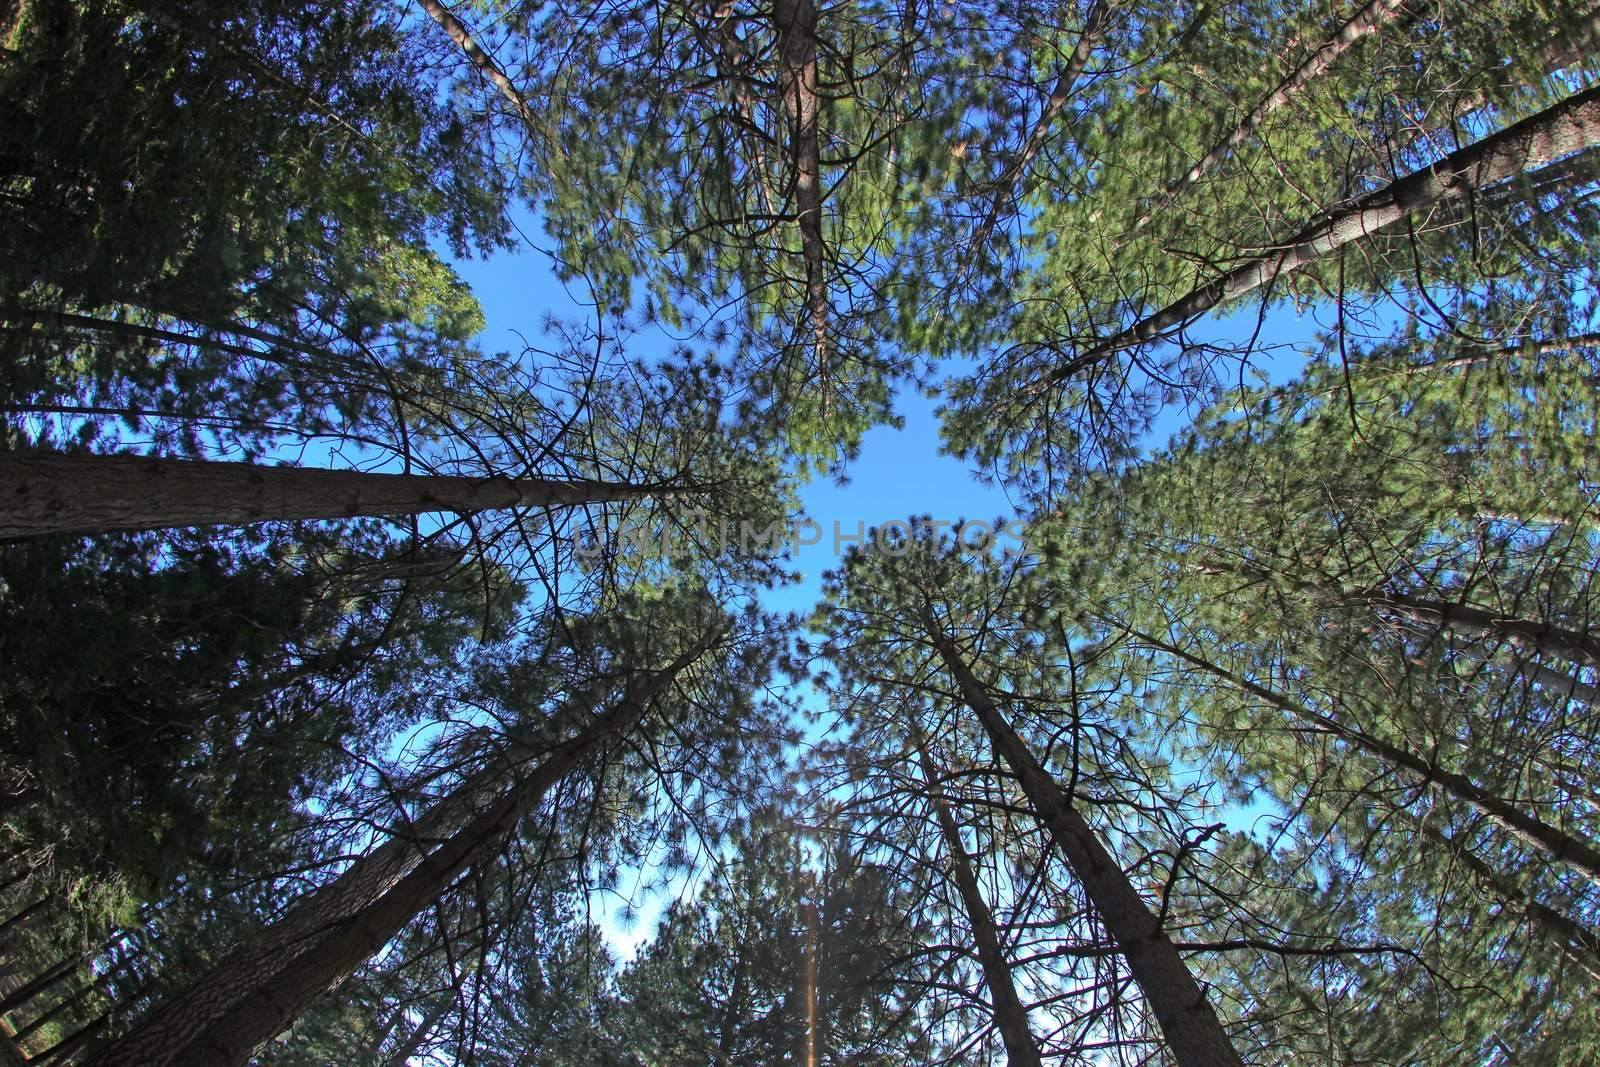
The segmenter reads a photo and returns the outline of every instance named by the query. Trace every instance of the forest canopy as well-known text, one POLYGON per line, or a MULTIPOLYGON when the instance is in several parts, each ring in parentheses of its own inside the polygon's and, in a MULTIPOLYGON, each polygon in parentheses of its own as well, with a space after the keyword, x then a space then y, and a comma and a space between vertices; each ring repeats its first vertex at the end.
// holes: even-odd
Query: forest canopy
POLYGON ((1600 13, 1590 0, 1238 0, 543 2, 468 0, 0 0, 0 1064, 195 1065, 952 1065, 1593 1064, 1600 1055, 1600 13), (927 502, 853 538, 816 582, 797 563, 815 492, 868 470, 871 435, 935 411, 942 455, 1009 502, 1010 515, 956 515, 931 452, 894 461, 927 502), (493 321, 513 291, 525 318, 493 321))

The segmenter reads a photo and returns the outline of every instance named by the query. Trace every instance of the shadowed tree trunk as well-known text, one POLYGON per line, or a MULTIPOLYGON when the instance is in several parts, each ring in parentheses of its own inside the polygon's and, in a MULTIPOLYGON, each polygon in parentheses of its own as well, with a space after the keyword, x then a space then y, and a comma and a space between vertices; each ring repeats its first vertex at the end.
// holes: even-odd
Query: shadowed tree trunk
POLYGON ((817 80, 817 36, 818 14, 814 0, 773 0, 772 15, 777 38, 780 64, 779 87, 791 127, 790 147, 794 172, 794 189, 806 284, 806 302, 813 338, 815 360, 825 405, 829 391, 827 329, 829 306, 825 273, 826 257, 822 225, 822 197, 817 80))
POLYGON ((19 452, 0 455, 0 539, 67 533, 178 528, 205 525, 241 525, 270 520, 316 520, 409 515, 443 511, 465 512, 516 507, 551 507, 611 501, 632 501, 673 493, 673 489, 587 481, 369 473, 356 471, 172 459, 116 454, 19 452))

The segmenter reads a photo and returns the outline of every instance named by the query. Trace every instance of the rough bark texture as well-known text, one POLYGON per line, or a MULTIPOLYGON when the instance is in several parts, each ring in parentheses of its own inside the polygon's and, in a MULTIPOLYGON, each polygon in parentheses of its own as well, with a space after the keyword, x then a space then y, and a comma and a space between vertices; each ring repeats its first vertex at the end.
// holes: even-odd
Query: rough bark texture
POLYGON ((468 512, 497 508, 559 506, 590 502, 639 500, 653 495, 651 488, 581 481, 386 474, 121 455, 21 452, 0 455, 0 539, 67 533, 174 528, 215 524, 240 525, 269 520, 308 520, 407 515, 443 511, 468 512))
POLYGON ((1552 861, 1567 864, 1600 886, 1600 849, 1518 808, 1505 799, 1490 793, 1463 775, 1446 770, 1432 760, 1383 741, 1297 703, 1213 663, 1145 633, 1128 630, 1136 639, 1201 669, 1310 726, 1330 734, 1392 766, 1415 772, 1430 785, 1476 810, 1504 832, 1552 861))
POLYGON ((993 918, 974 875, 957 826, 947 807, 936 793, 936 776, 925 746, 918 744, 918 754, 933 809, 951 859, 951 872, 969 919, 989 994, 995 1023, 1005 1045, 1009 1067, 1041 1067, 1041 1056, 1029 1026, 1027 1012, 1013 984, 1010 965, 1004 953, 993 918))
POLYGON ((1120 949, 1154 1016, 1179 1067, 1244 1067, 1216 1015, 1157 918, 1136 891, 1125 872, 1003 716, 930 611, 923 616, 930 637, 957 684, 964 702, 976 714, 1000 760, 1015 774, 1022 789, 1120 949))
MULTIPOLYGON (((605 741, 628 734, 641 721, 654 698, 722 635, 709 634, 670 665, 629 689, 615 710, 550 752, 532 772, 506 790, 397 878, 386 864, 368 868, 362 860, 326 890, 318 893, 289 919, 300 929, 319 924, 316 930, 271 958, 249 950, 239 953, 90 1061, 98 1067, 166 1067, 194 1065, 241 1067, 258 1047, 293 1022, 314 999, 333 990, 471 866, 488 858, 522 817, 531 812, 546 792, 605 741), (258 961, 255 970, 237 965, 247 957, 258 961)), ((282 942, 269 930, 267 941, 282 942)))
POLYGON ((1412 173, 1324 215, 1272 251, 1249 260, 1061 364, 1048 377, 1057 384, 1086 367, 1105 361, 1117 352, 1154 339, 1228 300, 1249 292, 1341 248, 1384 230, 1429 205, 1459 198, 1527 170, 1534 170, 1570 153, 1600 144, 1600 86, 1576 94, 1502 131, 1448 155, 1434 165, 1412 173))

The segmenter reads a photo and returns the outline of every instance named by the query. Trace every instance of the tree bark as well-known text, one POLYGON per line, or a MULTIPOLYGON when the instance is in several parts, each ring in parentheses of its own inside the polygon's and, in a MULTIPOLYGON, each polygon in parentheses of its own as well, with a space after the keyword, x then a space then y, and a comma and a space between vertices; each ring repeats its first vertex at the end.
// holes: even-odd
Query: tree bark
POLYGON ((930 801, 951 859, 951 872, 971 924, 980 962, 990 996, 995 1023, 1006 1046, 1009 1067, 1041 1067, 1041 1056, 1029 1024, 1026 1010, 1014 986, 1010 965, 1004 953, 993 918, 974 875, 957 826, 947 807, 936 793, 936 776, 925 746, 919 739, 917 749, 924 780, 929 791, 930 801))
POLYGON ((995 188, 985 214, 969 244, 973 254, 967 257, 967 263, 976 263, 976 253, 988 240, 997 225, 1007 200, 1018 195, 1017 183, 1048 140, 1051 127, 1067 105, 1095 47, 1099 42, 1108 20, 1106 0, 1094 0, 1068 61, 1057 78, 1045 103, 1018 152, 995 182, 995 188))
POLYGON ((1127 961, 1179 1067, 1244 1067, 1206 998, 1159 921, 1134 888, 1127 875, 1004 717, 932 614, 931 608, 924 608, 923 621, 932 642, 956 682, 964 702, 978 718, 998 757, 1009 767, 1127 961))
MULTIPOLYGON (((1585 682, 1573 674, 1523 660, 1510 666, 1501 668, 1531 680, 1547 692, 1567 700, 1581 702, 1594 707, 1600 707, 1600 688, 1585 682)), ((1475 648, 1458 646, 1453 646, 1453 651, 1480 664, 1497 665, 1493 657, 1475 648)))
POLYGON ((430 1036, 438 1024, 448 1013, 452 1006, 452 1000, 445 998, 407 1035, 405 1039, 385 1061, 385 1067, 406 1067, 409 1059, 430 1036))
POLYGON ((1539 168, 1569 153, 1600 144, 1600 86, 1577 93, 1539 113, 1444 157, 1438 163, 1403 177, 1313 221, 1279 247, 1249 260, 1059 365, 1047 377, 1055 385, 1083 369, 1105 361, 1118 352, 1155 339, 1232 298, 1238 297, 1346 246, 1393 226, 1413 213, 1434 204, 1457 199, 1524 171, 1539 168))
POLYGON ((428 15, 436 22, 463 53, 476 70, 509 102, 528 130, 534 132, 541 130, 535 111, 493 57, 483 50, 466 26, 440 0, 421 0, 421 5, 428 15))
MULTIPOLYGON (((525 779, 502 791, 495 800, 396 879, 391 866, 369 867, 361 860, 324 891, 313 894, 280 925, 312 931, 270 955, 248 949, 236 955, 92 1060, 96 1067, 168 1067, 191 1064, 242 1067, 262 1044, 291 1023, 316 997, 332 991, 470 867, 485 861, 545 793, 606 741, 629 734, 643 718, 654 698, 726 632, 712 632, 670 664, 630 685, 616 708, 552 751, 525 779)), ((285 941, 269 930, 263 942, 276 946, 285 941)))
POLYGON ((1378 739, 1295 702, 1203 658, 1140 631, 1128 627, 1128 633, 1141 642, 1180 659, 1236 687, 1309 726, 1322 730, 1390 765, 1414 772, 1428 784, 1474 809, 1513 838, 1552 861, 1568 865, 1600 886, 1600 850, 1571 834, 1517 808, 1504 798, 1492 794, 1461 774, 1446 770, 1429 759, 1378 739))
POLYGON ((26 1004, 43 992, 76 973, 80 962, 77 958, 72 958, 59 963, 6 995, 0 1001, 0 1016, 11 1013, 26 1004))
POLYGON ((113 454, 18 452, 0 454, 0 540, 55 534, 176 528, 205 525, 242 525, 271 520, 319 520, 410 515, 442 511, 468 512, 498 508, 568 506, 583 503, 638 500, 673 492, 668 489, 591 481, 390 474, 113 454))

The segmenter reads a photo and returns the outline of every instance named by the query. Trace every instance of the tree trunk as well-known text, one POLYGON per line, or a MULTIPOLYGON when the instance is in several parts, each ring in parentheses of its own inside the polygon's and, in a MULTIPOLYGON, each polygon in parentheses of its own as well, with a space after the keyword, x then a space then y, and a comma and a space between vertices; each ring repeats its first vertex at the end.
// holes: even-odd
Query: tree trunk
POLYGON ((27 7, 28 0, 5 0, 0 5, 0 48, 13 49, 18 46, 14 38, 22 23, 27 7))
POLYGON ((1276 86, 1274 90, 1246 114, 1234 127, 1181 176, 1169 184, 1159 201, 1138 219, 1134 230, 1140 230, 1154 217, 1164 211, 1189 188, 1216 167, 1231 152, 1247 139, 1268 117, 1290 101, 1302 89, 1324 73, 1343 53, 1399 16, 1403 9, 1403 0, 1369 0, 1369 2, 1276 86))
POLYGON ((1217 306, 1397 223, 1413 213, 1434 204, 1463 197, 1527 170, 1536 169, 1574 151, 1600 144, 1600 86, 1576 94, 1523 121, 1445 156, 1438 163, 1403 177, 1317 219, 1275 249, 1247 261, 1059 365, 1048 376, 1050 383, 1060 383, 1082 369, 1105 361, 1119 351, 1153 340, 1217 306))
POLYGON ((437 1025, 448 1013, 452 1006, 452 1001, 447 997, 430 1011, 416 1028, 412 1030, 391 1056, 385 1060, 385 1067, 406 1067, 409 1059, 430 1036, 437 1025))
POLYGON ((110 1008, 69 1035, 61 1041, 30 1057, 28 1063, 36 1065, 61 1062, 74 1056, 80 1049, 93 1040, 109 1025, 116 1011, 116 1008, 110 1008))
POLYGON ((494 58, 482 49, 466 26, 443 4, 435 0, 421 0, 421 5, 428 15, 439 25, 462 52, 473 66, 511 105, 530 133, 541 130, 534 110, 494 58))
POLYGON ((59 963, 8 994, 0 1002, 0 1016, 11 1013, 26 1004, 43 992, 76 973, 80 962, 76 957, 59 963))
MULTIPOLYGON (((1600 707, 1600 688, 1583 681, 1574 674, 1523 660, 1505 669, 1529 679, 1546 691, 1565 700, 1581 702, 1594 707, 1600 707)), ((1478 663, 1494 666, 1498 666, 1493 657, 1482 651, 1472 647, 1452 646, 1453 651, 1478 663)))
POLYGON ((67 533, 176 528, 214 524, 241 525, 270 520, 308 520, 409 515, 442 511, 468 512, 498 508, 566 506, 583 503, 645 499, 659 490, 648 487, 585 481, 390 474, 109 454, 18 452, 0 455, 0 539, 67 533))
POLYGON ((1520 905, 1531 926, 1542 934, 1573 963, 1595 981, 1600 982, 1600 934, 1559 911, 1537 900, 1531 891, 1515 884, 1467 847, 1436 828, 1429 826, 1421 819, 1415 819, 1421 834, 1446 851, 1470 871, 1490 890, 1510 904, 1520 905))
POLYGON ((773 0, 772 15, 780 60, 779 87, 790 122, 790 141, 794 172, 794 188, 806 283, 806 304, 813 336, 814 356, 825 405, 829 398, 827 326, 829 309, 826 275, 826 254, 822 225, 822 190, 820 168, 820 134, 818 108, 817 57, 818 12, 814 0, 773 0))
POLYGON ((26 906, 20 911, 0 923, 0 947, 9 944, 9 939, 16 934, 29 919, 47 906, 53 899, 53 895, 47 894, 26 906))
POLYGON ((1031 126, 1022 146, 996 181, 994 191, 984 216, 969 243, 971 253, 965 258, 968 264, 975 263, 979 251, 993 233, 1007 202, 1021 195, 1017 183, 1048 140, 1051 127, 1069 102, 1107 23, 1108 10, 1105 0, 1094 0, 1067 63, 1058 76, 1040 114, 1031 126))
POLYGON ((977 716, 999 758, 1009 767, 1128 963, 1179 1067, 1244 1067, 1216 1015, 1157 918, 1136 891, 1127 876, 1071 802, 1007 722, 928 608, 922 618, 931 640, 957 683, 964 702, 977 716))
POLYGON ((1393 611, 1419 623, 1437 626, 1465 636, 1478 637, 1484 635, 1499 638, 1520 649, 1570 661, 1582 666, 1600 667, 1600 639, 1588 633, 1561 628, 1546 622, 1510 617, 1462 604, 1432 600, 1386 591, 1369 599, 1373 606, 1393 611))
POLYGON ((1472 808, 1513 838, 1552 861, 1568 865, 1600 886, 1600 850, 1575 836, 1521 810, 1503 798, 1490 793, 1461 774, 1445 770, 1431 760, 1347 726, 1330 717, 1303 706, 1203 658, 1154 637, 1128 627, 1128 633, 1145 644, 1176 657, 1240 689, 1309 726, 1322 730, 1390 765, 1414 772, 1430 785, 1472 808))
POLYGON ((981 893, 953 817, 936 792, 936 776, 925 746, 919 739, 917 751, 932 806, 951 860, 952 874, 971 925, 993 1010, 994 1021, 1005 1045, 1009 1067, 1041 1067, 1041 1056, 1028 1022, 1027 1012, 1015 988, 1009 963, 1005 956, 992 915, 981 893))
MULTIPOLYGON (((97 1067, 159 1067, 195 1063, 227 1067, 242 1067, 260 1045, 290 1024, 316 998, 335 989, 368 958, 395 937, 414 916, 442 894, 467 869, 488 859, 505 835, 536 806, 547 790, 610 738, 625 736, 642 720, 651 703, 681 671, 720 639, 722 631, 710 633, 673 663, 630 685, 615 709, 554 750, 522 781, 515 784, 396 880, 391 865, 370 869, 363 859, 324 891, 313 894, 280 925, 310 931, 265 959, 258 950, 239 953, 93 1059, 97 1067), (254 969, 241 964, 256 960, 254 969)), ((269 929, 264 943, 278 946, 285 940, 269 929)))

